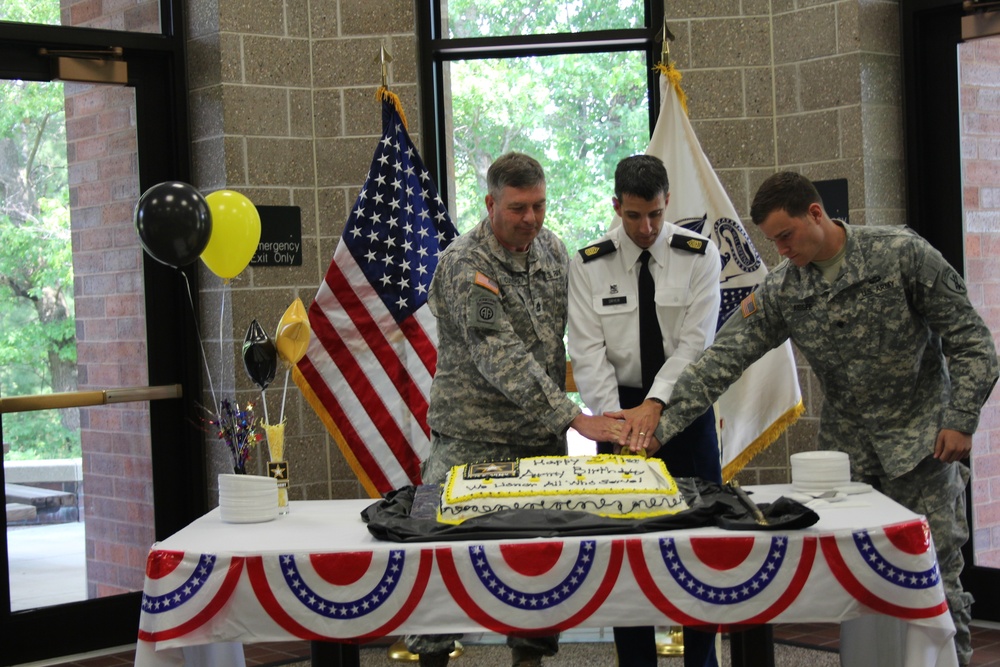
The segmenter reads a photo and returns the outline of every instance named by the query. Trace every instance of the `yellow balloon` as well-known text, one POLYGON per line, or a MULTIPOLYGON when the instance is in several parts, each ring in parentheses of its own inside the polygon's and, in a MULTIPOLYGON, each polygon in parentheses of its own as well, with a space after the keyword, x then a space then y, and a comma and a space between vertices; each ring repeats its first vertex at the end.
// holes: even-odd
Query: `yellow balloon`
POLYGON ((278 356, 288 365, 295 365, 306 353, 310 338, 310 328, 307 314, 301 299, 297 298, 286 310, 279 322, 275 340, 278 356))
POLYGON ((212 272, 224 279, 233 278, 245 269, 255 254, 260 240, 261 228, 259 213, 251 201, 242 194, 228 190, 219 190, 206 196, 212 219, 212 232, 208 243, 200 257, 212 272))

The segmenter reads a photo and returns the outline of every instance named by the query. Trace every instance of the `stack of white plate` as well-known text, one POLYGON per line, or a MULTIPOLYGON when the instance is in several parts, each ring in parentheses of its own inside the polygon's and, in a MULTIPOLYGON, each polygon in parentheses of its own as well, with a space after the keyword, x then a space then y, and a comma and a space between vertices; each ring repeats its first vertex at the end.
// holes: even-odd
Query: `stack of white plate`
POLYGON ((277 479, 267 476, 228 474, 220 474, 218 478, 219 488, 219 504, 222 521, 230 523, 253 523, 269 521, 277 518, 278 504, 277 479))
POLYGON ((795 491, 807 493, 822 492, 833 490, 850 482, 850 467, 848 454, 842 452, 828 451, 813 451, 794 454, 790 456, 791 468, 792 486, 795 491))

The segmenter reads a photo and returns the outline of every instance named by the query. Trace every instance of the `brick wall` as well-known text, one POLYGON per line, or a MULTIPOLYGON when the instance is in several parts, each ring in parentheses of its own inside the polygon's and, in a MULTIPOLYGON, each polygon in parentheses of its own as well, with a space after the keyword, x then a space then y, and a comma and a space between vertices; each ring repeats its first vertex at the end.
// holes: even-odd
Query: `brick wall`
MULTIPOLYGON (((963 180, 964 184, 966 275, 972 300, 994 334, 995 341, 1000 333, 1000 36, 966 42, 959 45, 963 180)), ((975 435, 972 463, 974 477, 972 486, 975 531, 973 538, 976 565, 1000 567, 1000 391, 995 391, 982 414, 979 429, 975 435)))
MULTIPOLYGON (((66 83, 65 90, 78 361, 78 390, 147 385, 146 338, 141 248, 133 223, 133 210, 139 194, 133 89, 119 86, 66 83)), ((148 547, 155 541, 148 411, 145 403, 124 403, 81 409, 81 428, 88 599, 141 590, 148 547)), ((156 1, 111 4, 63 3, 64 22, 71 25, 150 32, 159 30, 156 1)))

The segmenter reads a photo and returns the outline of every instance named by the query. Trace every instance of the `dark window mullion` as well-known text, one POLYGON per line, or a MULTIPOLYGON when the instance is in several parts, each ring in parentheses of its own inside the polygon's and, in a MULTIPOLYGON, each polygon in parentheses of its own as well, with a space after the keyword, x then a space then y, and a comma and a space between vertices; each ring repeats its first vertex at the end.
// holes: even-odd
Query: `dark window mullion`
POLYGON ((576 53, 610 52, 647 49, 656 34, 649 28, 642 28, 576 33, 448 39, 437 39, 429 41, 429 52, 435 59, 454 60, 500 58, 576 53))

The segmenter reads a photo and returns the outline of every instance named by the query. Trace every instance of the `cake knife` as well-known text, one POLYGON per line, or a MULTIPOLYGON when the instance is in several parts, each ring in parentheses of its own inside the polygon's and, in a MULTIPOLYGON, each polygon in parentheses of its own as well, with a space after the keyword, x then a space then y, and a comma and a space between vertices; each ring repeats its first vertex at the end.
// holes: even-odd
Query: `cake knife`
POLYGON ((770 525, 758 506, 753 502, 742 488, 737 480, 733 479, 729 485, 741 503, 751 514, 758 525, 770 525))

